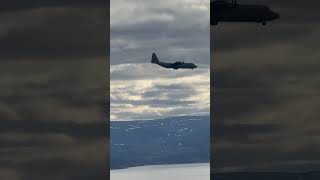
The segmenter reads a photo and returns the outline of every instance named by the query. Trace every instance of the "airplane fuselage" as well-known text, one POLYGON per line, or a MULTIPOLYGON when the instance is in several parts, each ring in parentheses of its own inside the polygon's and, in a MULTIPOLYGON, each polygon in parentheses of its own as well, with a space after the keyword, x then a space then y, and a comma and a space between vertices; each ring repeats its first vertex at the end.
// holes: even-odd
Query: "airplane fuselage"
POLYGON ((271 21, 279 18, 279 14, 276 13, 266 6, 260 5, 245 5, 235 4, 223 2, 213 2, 210 7, 211 11, 210 18, 211 16, 210 24, 213 25, 217 25, 219 21, 220 22, 254 22, 261 23, 265 25, 267 21, 271 21))
POLYGON ((172 63, 160 62, 155 63, 161 66, 166 68, 181 69, 193 69, 197 67, 195 64, 191 63, 185 63, 181 62, 180 64, 179 61, 177 65, 177 63, 172 63))

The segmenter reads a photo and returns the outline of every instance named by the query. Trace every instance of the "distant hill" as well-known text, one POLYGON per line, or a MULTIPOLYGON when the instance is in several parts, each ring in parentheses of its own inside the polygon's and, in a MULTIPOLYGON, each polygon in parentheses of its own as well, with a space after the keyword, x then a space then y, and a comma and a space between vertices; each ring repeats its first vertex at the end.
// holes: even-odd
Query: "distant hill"
POLYGON ((196 163, 205 163, 210 161, 210 116, 184 116, 182 117, 172 117, 163 119, 134 121, 111 121, 110 132, 111 138, 110 142, 111 154, 110 161, 111 169, 115 169, 139 166, 150 165, 173 164, 196 163))

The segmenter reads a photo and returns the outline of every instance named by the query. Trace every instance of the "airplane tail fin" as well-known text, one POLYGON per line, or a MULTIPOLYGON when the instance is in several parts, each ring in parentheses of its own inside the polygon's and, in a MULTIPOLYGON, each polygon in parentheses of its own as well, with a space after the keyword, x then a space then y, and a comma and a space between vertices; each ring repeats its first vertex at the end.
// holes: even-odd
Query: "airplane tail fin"
POLYGON ((151 63, 158 63, 159 61, 155 53, 153 53, 152 56, 151 63))

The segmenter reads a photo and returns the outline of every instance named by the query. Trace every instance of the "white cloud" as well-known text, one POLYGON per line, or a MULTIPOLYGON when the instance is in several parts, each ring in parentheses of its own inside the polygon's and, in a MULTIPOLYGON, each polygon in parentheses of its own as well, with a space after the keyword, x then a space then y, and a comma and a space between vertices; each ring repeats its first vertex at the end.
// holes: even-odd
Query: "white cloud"
POLYGON ((200 68, 193 70, 179 70, 165 69, 159 66, 149 63, 151 64, 132 64, 112 65, 110 70, 111 74, 110 98, 111 102, 111 120, 149 119, 163 117, 184 115, 205 114, 209 114, 210 110, 210 72, 209 68, 200 68))

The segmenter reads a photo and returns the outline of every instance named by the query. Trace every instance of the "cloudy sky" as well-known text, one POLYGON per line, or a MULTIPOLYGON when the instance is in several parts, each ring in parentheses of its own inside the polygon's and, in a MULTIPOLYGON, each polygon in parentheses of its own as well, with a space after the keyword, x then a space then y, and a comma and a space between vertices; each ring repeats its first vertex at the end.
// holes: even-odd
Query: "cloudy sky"
POLYGON ((0 30, 0 118, 1 123, 0 132, 0 175, 1 179, 16 180, 37 180, 88 179, 88 177, 95 179, 106 179, 107 143, 108 128, 106 128, 106 95, 107 87, 106 76, 108 69, 106 46, 109 40, 107 36, 108 32, 108 17, 109 9, 107 1, 101 0, 37 0, 26 3, 16 0, 3 0, 0 4, 0 17, 1 21, 0 30))
POLYGON ((212 135, 212 165, 214 172, 247 171, 303 171, 320 170, 320 124, 319 120, 320 114, 319 82, 320 78, 320 55, 319 48, 320 26, 319 1, 311 0, 306 1, 240 0, 241 3, 267 4, 275 11, 280 13, 282 19, 272 22, 264 27, 259 24, 222 23, 218 26, 211 27, 211 85, 213 122, 211 127, 212 135))
MULTIPOLYGON (((0 177, 11 180, 64 179, 106 179, 106 141, 108 128, 104 128, 108 105, 104 100, 109 93, 105 76, 109 76, 108 67, 108 20, 109 6, 105 0, 50 0, 39 0, 25 3, 15 0, 2 0, 0 8, 0 48, 1 90, 0 114, 1 118, 0 139, 1 144, 0 177)), ((258 24, 224 24, 217 27, 211 27, 211 58, 212 106, 214 121, 212 125, 213 153, 213 166, 216 171, 236 171, 263 170, 267 171, 292 170, 320 170, 319 154, 320 150, 319 97, 319 44, 320 28, 319 1, 313 0, 301 1, 249 0, 240 0, 244 3, 248 2, 268 4, 281 14, 281 18, 265 27, 258 24)), ((121 1, 112 1, 124 10, 112 20, 112 36, 119 38, 111 41, 112 63, 113 72, 132 64, 149 62, 152 51, 157 51, 158 56, 162 59, 173 61, 182 59, 202 64, 204 69, 194 70, 194 77, 206 75, 205 68, 209 57, 205 49, 208 43, 205 26, 209 21, 205 13, 205 7, 198 1, 184 1, 175 9, 166 8, 160 14, 158 9, 163 9, 159 3, 150 10, 151 3, 160 2, 151 0, 139 7, 150 13, 150 16, 139 16, 139 12, 132 8, 136 15, 135 21, 126 16, 128 7, 135 7, 141 1, 131 1, 119 6, 121 1), (135 32, 136 36, 130 36, 128 32, 135 32), (147 30, 142 32, 140 24, 147 30)), ((166 70, 151 66, 168 80, 175 76, 187 78, 182 70, 175 74, 160 72, 166 70)), ((199 91, 187 100, 192 105, 203 91, 199 91)), ((169 1, 161 3, 166 7, 178 1, 169 1)), ((162 88, 161 79, 155 83, 158 89, 162 88)), ((172 83, 176 90, 185 86, 172 83)), ((199 113, 203 112, 206 102, 201 104, 199 113)), ((124 73, 120 73, 116 81, 120 82, 124 73)), ((161 99, 156 105, 164 104, 161 99)), ((132 117, 137 118, 136 114, 131 112, 132 117)), ((138 69, 128 68, 134 72, 138 69)), ((145 102, 134 102, 140 104, 145 102)))
POLYGON ((176 0, 166 1, 144 0, 133 1, 127 0, 113 0, 111 3, 111 34, 110 38, 111 46, 111 52, 110 56, 111 66, 110 98, 111 102, 111 120, 149 119, 185 115, 198 115, 209 114, 210 102, 210 71, 209 64, 210 62, 209 1, 187 0, 176 0), (150 63, 152 52, 156 52, 160 60, 170 62, 180 61, 193 62, 201 67, 194 70, 179 70, 165 69, 159 66, 150 63))

